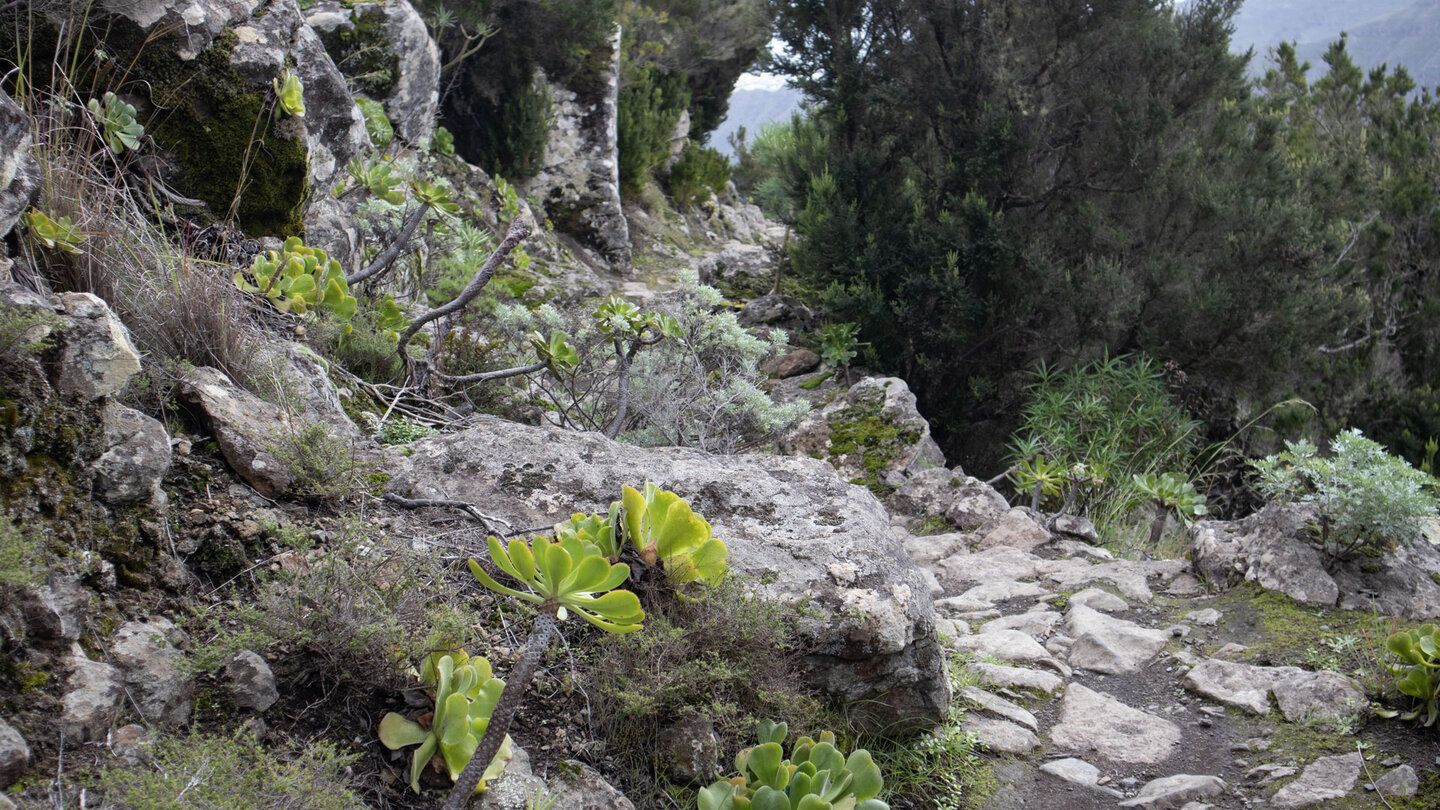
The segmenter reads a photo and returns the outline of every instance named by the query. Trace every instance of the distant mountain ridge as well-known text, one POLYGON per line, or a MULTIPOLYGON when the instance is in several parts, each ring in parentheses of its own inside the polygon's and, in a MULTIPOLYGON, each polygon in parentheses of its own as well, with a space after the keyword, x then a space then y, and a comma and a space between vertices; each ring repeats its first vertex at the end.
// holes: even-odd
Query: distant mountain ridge
POLYGON ((1257 76, 1269 67, 1268 50, 1282 42, 1296 42, 1298 57, 1311 63, 1310 80, 1318 78, 1325 70, 1323 54, 1342 32, 1348 32, 1348 49, 1356 63, 1367 71, 1383 63, 1392 68, 1403 64, 1420 86, 1433 88, 1440 83, 1440 0, 1250 0, 1236 16, 1232 48, 1238 52, 1253 47, 1255 52, 1250 72, 1257 76))
POLYGON ((709 144, 723 153, 733 156, 734 152, 729 143, 729 137, 743 125, 747 134, 747 138, 752 139, 762 125, 771 121, 788 118, 792 113, 798 110, 803 96, 799 91, 781 83, 767 86, 757 81, 756 86, 735 90, 730 98, 728 115, 710 136, 709 144))

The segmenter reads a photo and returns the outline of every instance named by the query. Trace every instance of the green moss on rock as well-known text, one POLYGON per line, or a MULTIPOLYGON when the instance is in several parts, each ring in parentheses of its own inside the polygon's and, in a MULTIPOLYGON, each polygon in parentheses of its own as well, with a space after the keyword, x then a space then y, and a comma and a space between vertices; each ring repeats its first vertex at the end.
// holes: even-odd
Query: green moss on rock
POLYGON ((900 430, 893 417, 883 411, 885 399, 883 391, 875 390, 861 393, 850 406, 836 411, 828 417, 830 434, 829 459, 833 464, 841 457, 859 455, 864 475, 862 483, 878 495, 887 495, 888 489, 881 480, 883 473, 905 448, 915 444, 922 438, 915 430, 900 430))
POLYGON ((287 117, 273 105, 268 88, 257 88, 235 73, 229 60, 238 40, 234 31, 225 31, 195 61, 183 61, 173 50, 157 47, 142 50, 136 73, 149 82, 154 112, 146 127, 159 146, 172 154, 185 171, 177 184, 183 193, 205 201, 215 217, 225 218, 233 208, 242 230, 253 236, 285 236, 303 234, 302 208, 310 192, 308 151, 303 139, 281 132, 287 117))

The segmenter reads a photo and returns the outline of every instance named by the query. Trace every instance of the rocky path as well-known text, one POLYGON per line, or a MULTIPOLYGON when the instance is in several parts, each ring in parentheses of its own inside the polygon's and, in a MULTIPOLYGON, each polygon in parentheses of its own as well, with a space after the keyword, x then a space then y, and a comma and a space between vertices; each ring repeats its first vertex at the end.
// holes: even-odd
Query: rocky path
POLYGON ((1000 758, 995 770, 999 785, 986 808, 1219 808, 1383 807, 1375 788, 1391 798, 1414 795, 1418 782, 1415 767, 1432 765, 1372 747, 1320 756, 1302 742, 1308 731, 1354 728, 1368 701, 1358 683, 1337 673, 1247 663, 1246 647, 1226 641, 1226 619, 1182 561, 1125 562, 1072 536, 1052 532, 1023 509, 1007 509, 982 494, 957 500, 985 517, 983 530, 907 538, 908 551, 935 579, 937 620, 947 647, 967 659, 959 695, 971 709, 963 725, 1000 758))

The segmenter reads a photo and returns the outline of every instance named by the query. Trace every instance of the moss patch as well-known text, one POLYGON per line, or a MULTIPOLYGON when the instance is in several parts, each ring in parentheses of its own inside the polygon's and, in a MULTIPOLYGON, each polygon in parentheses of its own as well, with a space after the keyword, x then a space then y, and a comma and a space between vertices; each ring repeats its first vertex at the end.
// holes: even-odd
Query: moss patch
POLYGON ((838 410, 829 417, 830 444, 827 452, 830 462, 838 467, 839 457, 859 454, 860 464, 864 474, 861 482, 881 497, 890 490, 881 480, 881 475, 904 448, 914 445, 920 440, 920 435, 912 430, 901 430, 892 417, 883 411, 885 398, 883 390, 872 390, 861 393, 849 407, 838 410))
POLYGON ((173 49, 157 46, 142 49, 136 73, 148 80, 154 111, 146 127, 157 143, 175 157, 184 169, 178 190, 205 201, 214 215, 224 219, 233 208, 242 229, 251 236, 289 236, 303 233, 302 207, 309 194, 308 154, 303 140, 280 132, 286 116, 271 103, 268 89, 255 87, 234 72, 229 60, 238 39, 228 30, 194 61, 182 61, 173 49))

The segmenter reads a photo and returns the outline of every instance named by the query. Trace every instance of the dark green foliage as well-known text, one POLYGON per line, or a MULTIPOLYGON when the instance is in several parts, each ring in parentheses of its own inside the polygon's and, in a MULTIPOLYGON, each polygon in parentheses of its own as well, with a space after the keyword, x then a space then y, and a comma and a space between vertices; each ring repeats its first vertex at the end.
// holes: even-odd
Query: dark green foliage
POLYGON ((678 205, 692 205, 704 203, 723 191, 730 177, 730 168, 728 159, 714 148, 700 146, 688 141, 681 156, 671 168, 668 175, 668 186, 672 200, 678 205))
POLYGON ((652 171, 670 156, 671 139, 682 113, 691 101, 685 75, 677 72, 666 72, 653 65, 645 65, 629 70, 618 100, 618 146, 619 168, 622 191, 627 196, 636 195, 649 180, 652 171))

